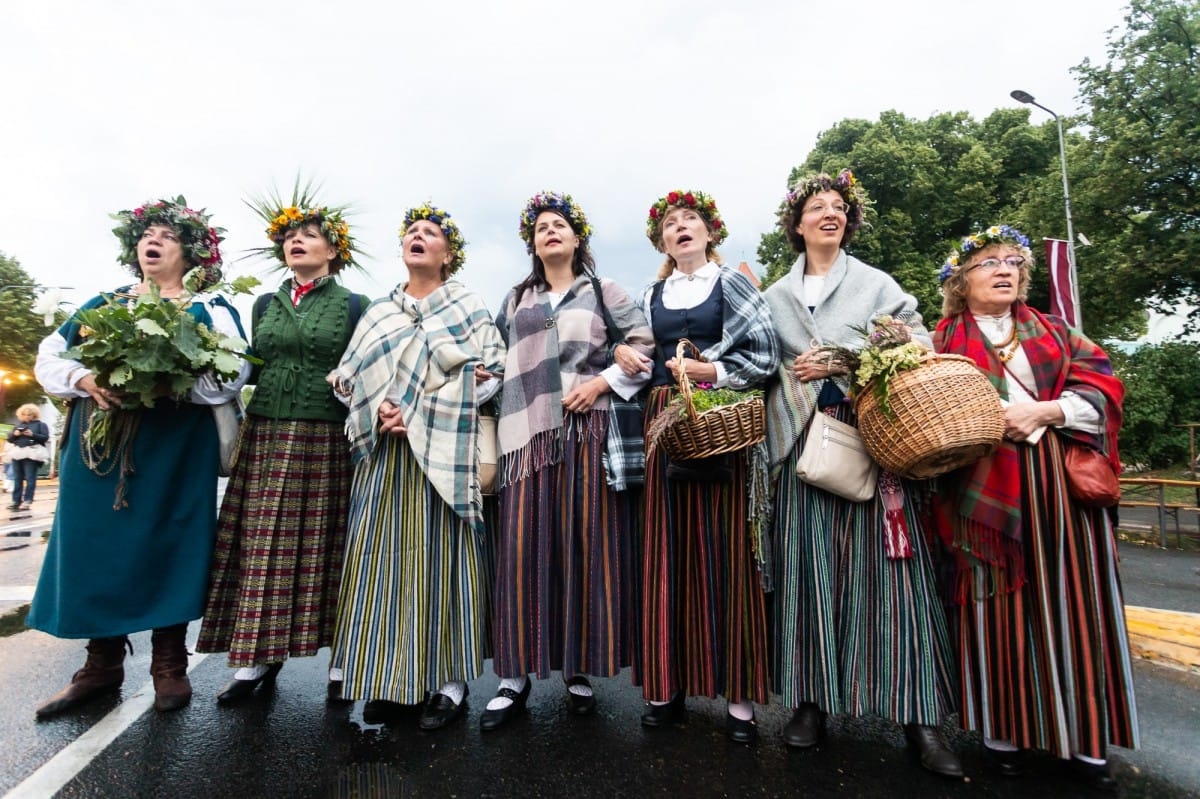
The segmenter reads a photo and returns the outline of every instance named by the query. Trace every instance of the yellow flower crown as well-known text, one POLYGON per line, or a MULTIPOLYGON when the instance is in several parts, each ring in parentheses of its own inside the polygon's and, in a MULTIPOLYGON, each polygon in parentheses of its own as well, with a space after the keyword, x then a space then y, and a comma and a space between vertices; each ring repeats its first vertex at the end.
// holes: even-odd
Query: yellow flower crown
POLYGON ((321 234, 338 253, 330 267, 332 274, 347 266, 362 268, 355 257, 361 254, 345 217, 348 210, 346 206, 328 207, 316 203, 313 194, 316 190, 310 182, 301 190, 297 179, 290 202, 285 204, 276 193, 269 197, 246 202, 267 224, 266 235, 273 243, 271 247, 257 248, 251 252, 272 257, 282 265, 286 263, 283 246, 284 240, 289 230, 298 229, 310 224, 316 225, 321 234))

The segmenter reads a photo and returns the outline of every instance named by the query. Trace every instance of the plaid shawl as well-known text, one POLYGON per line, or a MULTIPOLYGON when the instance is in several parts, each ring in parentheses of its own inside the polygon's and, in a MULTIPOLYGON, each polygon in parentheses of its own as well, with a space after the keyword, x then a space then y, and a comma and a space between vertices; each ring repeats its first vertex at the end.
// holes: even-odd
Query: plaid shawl
POLYGON ((366 458, 377 443, 377 413, 393 384, 402 390, 400 405, 407 428, 407 441, 430 482, 455 513, 482 535, 483 523, 478 464, 478 414, 473 366, 480 363, 495 374, 503 370, 504 345, 484 303, 457 281, 449 281, 422 300, 415 312, 404 308, 404 284, 396 287, 390 296, 375 302, 365 311, 334 374, 351 387, 346 429, 356 464, 366 458))
MULTIPOLYGON (((545 290, 527 289, 517 303, 515 289, 506 296, 496 322, 508 347, 498 429, 501 458, 501 485, 508 485, 562 459, 564 418, 562 397, 570 391, 601 373, 610 364, 607 328, 588 274, 578 276, 557 306, 552 308, 545 290)), ((648 357, 654 351, 651 330, 627 294, 614 281, 600 278, 604 301, 617 326, 626 333, 626 342, 648 357)), ((597 400, 592 411, 609 411, 609 396, 603 393, 597 400)))
MULTIPOLYGON (((1018 446, 1024 445, 1004 440, 994 454, 953 473, 942 481, 942 494, 935 503, 941 536, 960 555, 959 570, 966 568, 965 554, 992 566, 993 589, 1000 591, 1016 590, 1025 581, 1021 544, 1021 504, 1022 478, 1018 446)), ((1122 421, 1123 383, 1114 376, 1110 362, 1103 350, 1059 318, 1041 313, 1018 300, 1012 307, 1014 325, 1035 377, 1036 400, 1045 401, 1057 399, 1065 389, 1076 393, 1097 409, 1104 424, 1104 435, 1094 436, 1079 431, 1061 430, 1061 434, 1104 451, 1116 471, 1120 470, 1117 437, 1122 421)), ((934 334, 935 350, 967 356, 985 373, 1002 397, 1008 398, 1008 374, 968 310, 959 315, 941 320, 934 334)))

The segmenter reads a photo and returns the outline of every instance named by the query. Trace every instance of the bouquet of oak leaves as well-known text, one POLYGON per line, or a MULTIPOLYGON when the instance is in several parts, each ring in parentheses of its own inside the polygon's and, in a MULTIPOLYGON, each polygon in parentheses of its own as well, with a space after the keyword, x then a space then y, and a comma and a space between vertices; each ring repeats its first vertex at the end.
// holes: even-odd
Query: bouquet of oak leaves
MULTIPOLYGON (((103 460, 120 442, 123 430, 131 433, 130 422, 135 422, 136 410, 152 406, 160 397, 181 398, 188 394, 202 374, 211 373, 217 381, 236 379, 245 360, 260 362, 247 353, 248 343, 240 337, 226 335, 198 321, 188 312, 202 271, 196 268, 184 277, 185 293, 177 299, 162 299, 158 287, 151 283, 149 292, 137 296, 105 295, 103 306, 76 311, 74 317, 80 326, 80 342, 64 352, 64 357, 80 362, 94 374, 98 385, 123 392, 120 406, 107 411, 95 406, 87 422, 83 441, 93 450, 89 462, 103 460)), ((241 277, 217 287, 231 294, 249 293, 260 282, 254 277, 241 277)))

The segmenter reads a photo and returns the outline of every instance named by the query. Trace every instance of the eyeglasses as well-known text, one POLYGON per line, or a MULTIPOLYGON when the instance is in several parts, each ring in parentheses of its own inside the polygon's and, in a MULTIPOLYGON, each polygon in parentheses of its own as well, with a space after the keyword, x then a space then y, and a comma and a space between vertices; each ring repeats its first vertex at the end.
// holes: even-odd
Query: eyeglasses
POLYGON ((993 272, 1004 265, 1014 270, 1019 270, 1027 262, 1024 256, 1013 255, 1003 259, 991 258, 982 261, 969 268, 967 272, 973 271, 977 269, 987 272, 993 272))
POLYGON ((834 213, 846 216, 850 210, 850 206, 844 203, 836 202, 829 206, 821 202, 818 202, 805 208, 803 213, 808 214, 814 214, 823 215, 831 209, 834 213))

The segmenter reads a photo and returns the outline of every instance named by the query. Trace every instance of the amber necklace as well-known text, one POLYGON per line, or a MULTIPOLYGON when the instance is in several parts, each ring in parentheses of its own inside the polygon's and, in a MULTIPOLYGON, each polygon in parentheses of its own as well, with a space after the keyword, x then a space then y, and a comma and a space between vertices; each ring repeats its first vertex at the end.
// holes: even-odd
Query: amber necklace
POLYGON ((1003 342, 998 345, 993 345, 999 359, 1003 363, 1007 363, 1014 357, 1019 347, 1020 343, 1015 322, 1008 337, 1003 342))

